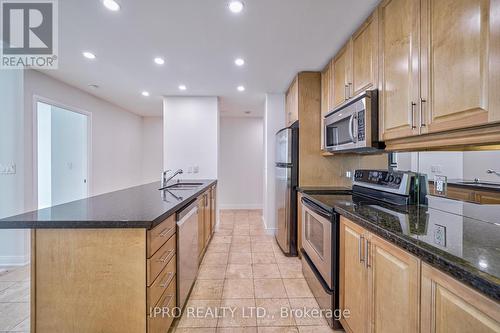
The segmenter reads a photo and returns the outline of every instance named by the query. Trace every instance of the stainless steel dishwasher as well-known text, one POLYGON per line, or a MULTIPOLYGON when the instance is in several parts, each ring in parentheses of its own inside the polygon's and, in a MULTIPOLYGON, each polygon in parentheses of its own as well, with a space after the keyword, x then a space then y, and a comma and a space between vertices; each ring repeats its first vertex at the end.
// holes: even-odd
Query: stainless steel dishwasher
POLYGON ((198 274, 198 212, 197 201, 195 200, 187 206, 176 215, 177 227, 177 294, 178 306, 183 308, 198 274))

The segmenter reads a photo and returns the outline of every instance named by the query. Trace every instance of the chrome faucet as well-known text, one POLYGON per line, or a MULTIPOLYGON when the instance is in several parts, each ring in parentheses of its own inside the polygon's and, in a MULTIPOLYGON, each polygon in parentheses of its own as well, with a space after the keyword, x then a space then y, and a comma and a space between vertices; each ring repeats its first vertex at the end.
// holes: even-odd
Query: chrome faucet
POLYGON ((494 171, 496 170, 489 169, 485 172, 488 174, 494 174, 500 177, 500 172, 494 171))
POLYGON ((164 184, 161 185, 166 186, 167 186, 168 182, 178 175, 181 174, 183 174, 183 170, 182 169, 178 169, 178 170, 174 172, 172 176, 171 176, 165 180, 164 184))
POLYGON ((169 172, 172 170, 166 170, 162 172, 161 185, 162 188, 166 186, 167 182, 167 178, 166 177, 168 173, 169 172))

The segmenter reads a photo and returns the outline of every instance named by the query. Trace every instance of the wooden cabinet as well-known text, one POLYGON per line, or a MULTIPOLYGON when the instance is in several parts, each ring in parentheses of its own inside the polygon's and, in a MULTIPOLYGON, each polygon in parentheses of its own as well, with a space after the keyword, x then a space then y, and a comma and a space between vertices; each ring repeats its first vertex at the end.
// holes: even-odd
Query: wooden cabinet
POLYGON ((351 39, 352 55, 352 76, 350 90, 351 88, 351 97, 359 94, 364 91, 377 88, 378 84, 378 48, 379 20, 378 9, 376 9, 353 35, 351 39))
POLYGON ((350 309, 350 317, 341 319, 342 325, 347 332, 352 332, 361 333, 369 331, 369 304, 367 301, 369 295, 368 286, 368 271, 365 266, 363 248, 364 244, 365 230, 361 227, 341 217, 340 236, 340 309, 350 309))
POLYGON ((380 47, 381 95, 380 104, 382 135, 389 149, 412 149, 451 146, 460 146, 498 143, 500 139, 500 127, 477 128, 484 125, 494 125, 500 121, 500 95, 496 93, 500 86, 500 15, 500 2, 491 0, 384 0, 379 8, 380 22, 380 47))
POLYGON ((351 97, 351 87, 352 83, 351 76, 351 41, 349 41, 337 54, 334 58, 333 63, 333 76, 332 80, 333 88, 333 108, 335 108, 343 103, 351 97))
POLYGON ((214 186, 202 194, 198 197, 198 252, 199 262, 200 264, 204 254, 213 234, 215 226, 215 195, 216 187, 214 186))
POLYGON ((419 0, 387 0, 382 2, 379 9, 380 17, 380 34, 381 38, 380 53, 381 87, 379 105, 381 109, 383 139, 388 140, 403 137, 407 137, 419 134, 416 124, 416 113, 418 93, 418 60, 419 0))
POLYGON ((286 122, 287 126, 289 126, 298 120, 298 107, 299 109, 298 100, 298 80, 294 79, 287 92, 285 102, 286 122))
POLYGON ((370 233, 360 226, 341 216, 340 235, 340 308, 345 309, 350 309, 350 318, 342 318, 341 322, 347 332, 419 332, 419 273, 420 261, 412 255, 370 233))
POLYGON ((500 332, 500 304, 493 301, 480 294, 445 274, 423 263, 422 268, 421 305, 421 331, 425 333, 443 332, 466 333, 470 332, 481 333, 487 333, 500 332))
POLYGON ((486 124, 488 123, 490 109, 488 103, 488 78, 489 11, 490 1, 480 0, 422 0, 422 11, 421 15, 422 23, 422 57, 421 62, 422 88, 421 105, 423 117, 421 126, 428 126, 428 132, 437 132, 486 124))
POLYGON ((332 100, 333 98, 333 84, 331 83, 332 77, 332 72, 333 64, 334 63, 330 62, 321 73, 321 134, 321 143, 320 141, 321 150, 324 150, 324 118, 333 108, 332 100))
POLYGON ((401 332, 419 332, 419 303, 420 261, 416 257, 401 249, 374 235, 369 235, 366 244, 366 264, 368 268, 369 282, 371 293, 370 299, 372 332, 394 333, 401 332))

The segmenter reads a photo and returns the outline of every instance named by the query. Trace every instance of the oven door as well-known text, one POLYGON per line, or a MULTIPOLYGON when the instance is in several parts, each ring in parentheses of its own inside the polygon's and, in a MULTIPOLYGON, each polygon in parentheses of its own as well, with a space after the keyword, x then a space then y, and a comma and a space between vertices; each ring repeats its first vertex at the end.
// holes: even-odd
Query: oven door
POLYGON ((332 226, 331 215, 329 216, 324 212, 320 211, 313 203, 308 201, 306 198, 302 198, 302 245, 304 250, 327 284, 330 289, 334 289, 332 276, 333 272, 332 259, 332 226))

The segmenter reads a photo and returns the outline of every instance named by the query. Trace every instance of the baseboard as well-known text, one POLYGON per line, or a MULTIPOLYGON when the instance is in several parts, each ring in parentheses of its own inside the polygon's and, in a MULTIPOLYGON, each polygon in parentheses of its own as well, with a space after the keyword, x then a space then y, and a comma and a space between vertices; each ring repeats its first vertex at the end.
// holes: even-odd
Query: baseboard
POLYGON ((23 266, 29 263, 29 257, 27 256, 0 256, 0 267, 5 266, 23 266))
POLYGON ((247 210, 258 209, 262 209, 262 205, 260 204, 219 204, 219 209, 222 210, 247 210))

